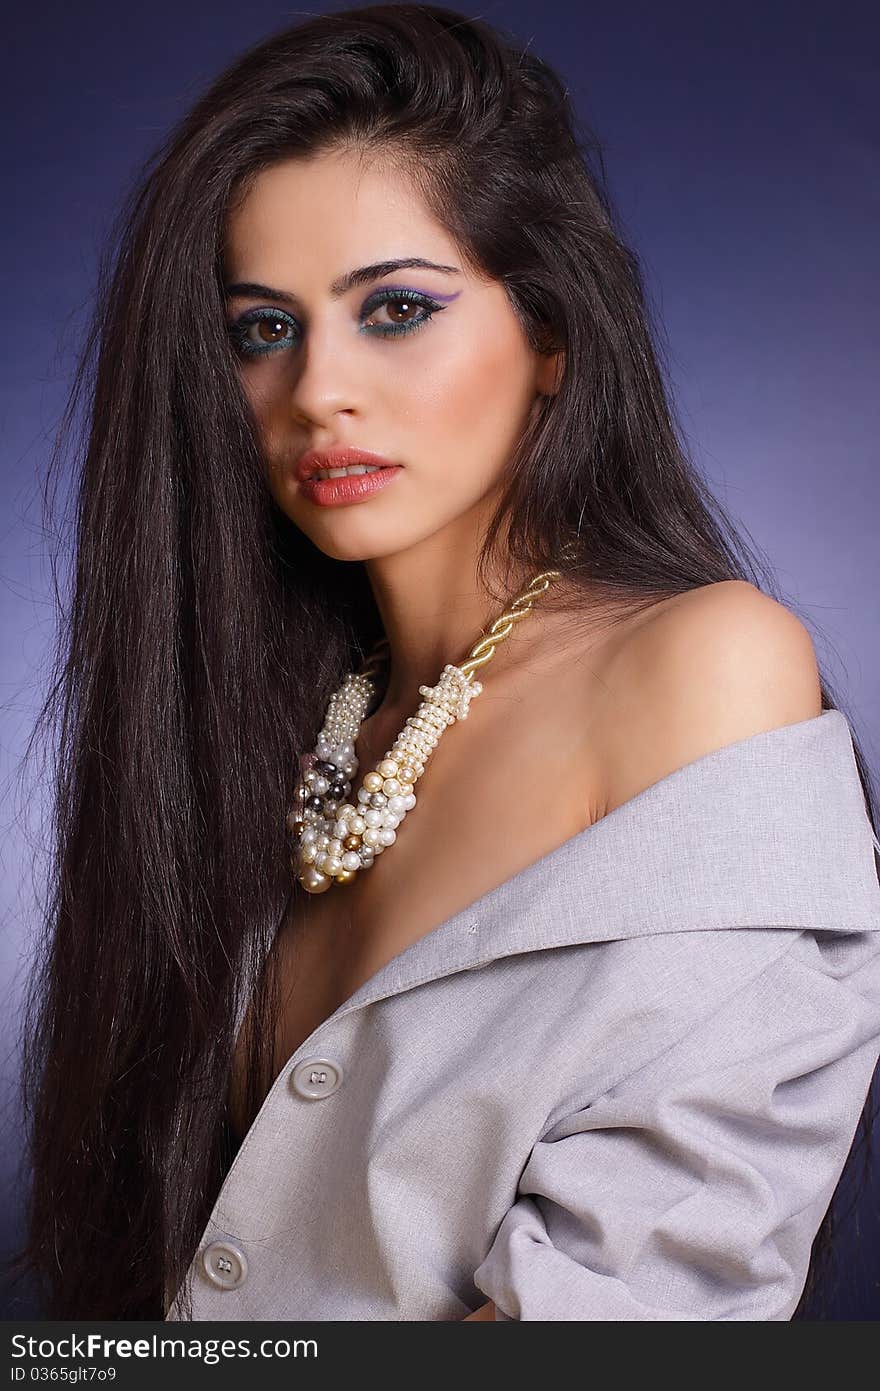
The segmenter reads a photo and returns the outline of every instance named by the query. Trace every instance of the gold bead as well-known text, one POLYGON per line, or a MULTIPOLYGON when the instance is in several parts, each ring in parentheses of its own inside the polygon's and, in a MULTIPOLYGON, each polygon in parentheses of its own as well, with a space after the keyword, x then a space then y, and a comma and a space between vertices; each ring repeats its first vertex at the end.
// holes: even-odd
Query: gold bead
POLYGON ((344 869, 335 876, 335 883, 343 885, 351 883, 357 876, 358 871, 354 870, 348 870, 344 869))
POLYGON ((361 839, 359 835, 351 834, 344 838, 343 845, 345 850, 356 850, 360 847, 361 839))

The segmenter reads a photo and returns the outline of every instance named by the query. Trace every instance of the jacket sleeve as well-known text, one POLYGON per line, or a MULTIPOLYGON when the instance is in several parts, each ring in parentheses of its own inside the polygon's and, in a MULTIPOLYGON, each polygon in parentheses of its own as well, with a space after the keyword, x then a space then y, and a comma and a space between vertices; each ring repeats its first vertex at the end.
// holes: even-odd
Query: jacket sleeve
POLYGON ((473 1278, 478 1289, 495 1302, 497 1320, 790 1320, 805 1284, 813 1241, 846 1161, 880 1050, 880 931, 838 933, 793 930, 789 949, 683 1038, 597 1098, 557 1120, 536 1142, 523 1168, 514 1198, 473 1278))

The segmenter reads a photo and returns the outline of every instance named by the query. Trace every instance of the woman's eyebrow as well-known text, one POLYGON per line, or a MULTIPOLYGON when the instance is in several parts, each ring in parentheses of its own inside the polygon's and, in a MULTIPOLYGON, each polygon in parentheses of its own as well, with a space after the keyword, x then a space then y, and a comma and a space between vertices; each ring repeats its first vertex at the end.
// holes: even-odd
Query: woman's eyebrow
MULTIPOLYGON (((448 274, 460 274, 460 268, 436 263, 419 257, 410 257, 383 261, 364 266, 351 271, 340 277, 331 284, 331 293, 334 298, 340 297, 351 289, 398 270, 411 268, 432 270, 448 274)), ((296 297, 289 292, 254 282, 237 282, 223 286, 226 297, 238 296, 274 299, 294 306, 297 302, 296 297)))

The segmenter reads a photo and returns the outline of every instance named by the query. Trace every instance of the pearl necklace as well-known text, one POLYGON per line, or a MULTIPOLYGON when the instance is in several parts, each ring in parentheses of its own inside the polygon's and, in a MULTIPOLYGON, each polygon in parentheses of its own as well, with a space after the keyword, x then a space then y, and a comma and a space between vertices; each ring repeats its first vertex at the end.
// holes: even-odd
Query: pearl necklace
POLYGON ((398 826, 417 801, 413 788, 446 727, 467 718, 470 701, 482 692, 482 683, 472 680, 472 673, 491 659, 498 645, 531 610, 534 602, 561 573, 557 569, 539 573, 475 644, 462 664, 446 664, 436 685, 418 687, 423 699, 379 764, 364 776, 355 804, 348 800, 359 765, 354 744, 377 689, 374 678, 387 657, 388 641, 382 638, 374 647, 364 668, 348 674, 339 690, 333 694, 313 752, 301 756, 293 808, 286 819, 295 847, 291 866, 299 882, 309 893, 320 894, 335 884, 349 884, 396 840, 398 826))

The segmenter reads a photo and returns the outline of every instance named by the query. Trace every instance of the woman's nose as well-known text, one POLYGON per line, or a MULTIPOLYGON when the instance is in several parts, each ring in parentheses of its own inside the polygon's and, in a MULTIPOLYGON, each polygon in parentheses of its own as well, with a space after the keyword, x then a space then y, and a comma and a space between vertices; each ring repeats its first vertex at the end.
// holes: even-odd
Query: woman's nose
POLYGON ((339 327, 325 325, 311 330, 305 334, 297 356, 296 367, 290 393, 292 406, 297 413, 312 420, 320 420, 341 410, 356 409, 361 405, 366 385, 363 379, 363 365, 358 363, 356 331, 351 331, 347 340, 345 331, 339 327))

